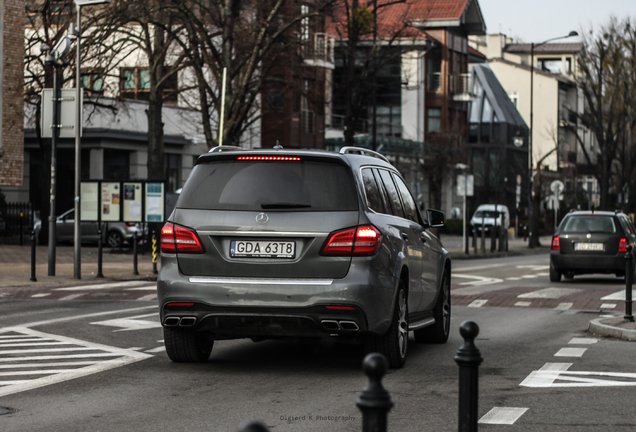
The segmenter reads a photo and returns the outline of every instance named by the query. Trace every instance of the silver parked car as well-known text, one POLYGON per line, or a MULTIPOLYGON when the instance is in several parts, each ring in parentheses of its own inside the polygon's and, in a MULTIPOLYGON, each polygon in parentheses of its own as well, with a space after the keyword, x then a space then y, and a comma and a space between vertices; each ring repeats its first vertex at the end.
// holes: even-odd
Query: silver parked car
MULTIPOLYGON (((125 242, 132 243, 136 231, 140 241, 142 237, 142 229, 138 223, 113 222, 103 223, 102 232, 102 239, 105 245, 109 247, 116 248, 122 247, 125 242)), ((56 238, 57 242, 74 242, 74 208, 63 213, 57 217, 56 226, 56 238)), ((82 241, 89 243, 97 243, 99 238, 99 224, 96 222, 81 222, 81 229, 82 241)), ((42 221, 38 219, 34 225, 35 235, 38 240, 42 221)))
POLYGON ((215 340, 249 338, 256 341, 271 338, 338 338, 363 343, 366 352, 383 352, 393 368, 403 367, 406 359, 409 331, 413 331, 417 342, 444 343, 449 338, 451 258, 431 228, 443 227, 444 215, 440 211, 428 210, 425 218, 420 212, 402 177, 383 155, 363 149, 346 147, 338 153, 313 150, 243 150, 217 147, 199 158, 161 234, 161 268, 158 280, 158 298, 167 354, 174 362, 202 362, 209 358, 215 340))

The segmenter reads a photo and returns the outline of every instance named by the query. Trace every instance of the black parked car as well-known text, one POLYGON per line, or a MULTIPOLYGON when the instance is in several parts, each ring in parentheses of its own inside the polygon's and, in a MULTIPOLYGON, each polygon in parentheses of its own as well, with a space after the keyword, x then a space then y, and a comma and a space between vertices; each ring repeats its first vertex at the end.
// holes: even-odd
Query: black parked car
POLYGON ((553 238, 550 262, 550 281, 555 282, 560 281, 562 275, 569 279, 575 275, 601 273, 612 274, 621 277, 625 275, 625 254, 627 245, 634 245, 636 241, 636 228, 628 216, 620 212, 596 211, 577 211, 567 214, 559 226, 553 238))

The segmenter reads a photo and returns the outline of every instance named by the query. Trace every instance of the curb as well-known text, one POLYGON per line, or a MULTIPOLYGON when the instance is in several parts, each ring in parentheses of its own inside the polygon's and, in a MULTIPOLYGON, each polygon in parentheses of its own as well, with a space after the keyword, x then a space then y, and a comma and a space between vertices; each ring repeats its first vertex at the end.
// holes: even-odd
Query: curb
POLYGON ((632 329, 625 329, 620 327, 612 326, 607 324, 603 324, 601 321, 606 320, 602 318, 598 318, 590 321, 587 331, 592 333, 599 334, 605 336, 617 338, 629 341, 636 341, 636 330, 632 329))

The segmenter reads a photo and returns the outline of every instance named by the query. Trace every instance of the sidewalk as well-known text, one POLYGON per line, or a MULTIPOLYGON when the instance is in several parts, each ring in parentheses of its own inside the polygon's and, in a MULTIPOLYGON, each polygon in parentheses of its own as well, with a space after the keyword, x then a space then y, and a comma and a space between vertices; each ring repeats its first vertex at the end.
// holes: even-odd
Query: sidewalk
POLYGON ((441 240, 445 248, 451 253, 452 259, 458 259, 462 260, 467 259, 492 258, 511 256, 515 256, 537 254, 548 254, 550 250, 552 238, 551 236, 541 236, 539 239, 541 246, 534 248, 528 248, 528 239, 509 237, 508 242, 508 252, 502 252, 496 251, 490 253, 490 238, 485 238, 485 253, 481 252, 481 238, 477 238, 477 254, 473 246, 472 238, 469 238, 469 255, 465 254, 463 243, 463 237, 460 235, 450 235, 442 234, 441 240))
MULTIPOLYGON (((36 276, 37 282, 31 282, 31 246, 26 244, 24 246, 14 245, 0 245, 0 288, 7 287, 24 287, 41 288, 63 286, 84 285, 129 280, 156 280, 157 275, 153 274, 152 256, 150 252, 141 254, 141 244, 138 249, 138 275, 133 275, 134 261, 132 248, 123 248, 119 249, 103 248, 102 269, 103 278, 97 278, 98 266, 98 247, 90 245, 83 245, 81 249, 81 279, 74 279, 74 246, 56 246, 56 257, 55 276, 48 276, 48 246, 36 246, 36 276)), ((158 259, 157 268, 161 265, 158 259)))

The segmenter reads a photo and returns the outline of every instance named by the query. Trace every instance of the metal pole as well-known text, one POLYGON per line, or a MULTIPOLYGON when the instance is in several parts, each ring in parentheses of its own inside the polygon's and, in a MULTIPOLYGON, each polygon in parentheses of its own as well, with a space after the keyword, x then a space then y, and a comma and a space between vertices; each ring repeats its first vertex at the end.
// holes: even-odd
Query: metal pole
POLYGON ((534 248, 534 233, 534 227, 533 218, 534 220, 533 201, 534 179, 532 172, 533 168, 533 156, 532 152, 533 138, 533 88, 534 66, 534 51, 535 45, 533 41, 531 45, 530 84, 530 126, 528 146, 529 168, 530 181, 529 182, 529 192, 528 196, 529 202, 529 221, 528 225, 529 229, 529 241, 528 248, 534 248))
POLYGON ((458 427, 458 432, 477 432, 478 428, 478 398, 479 394, 478 387, 478 369, 483 360, 479 350, 473 342, 479 333, 479 328, 477 324, 471 321, 464 321, 460 327, 460 333, 464 340, 464 344, 460 347, 454 360, 458 365, 460 369, 459 376, 459 404, 458 427))
POLYGON ((153 230, 152 237, 152 253, 153 271, 152 269, 153 274, 158 274, 157 267, 158 245, 156 231, 153 230))
POLYGON ((35 232, 36 231, 32 230, 31 235, 31 274, 30 281, 35 282, 37 282, 36 273, 36 239, 35 232))
POLYGON ((56 256, 56 182, 57 139, 59 130, 59 98, 60 100, 58 77, 58 66, 54 62, 53 67, 54 72, 53 83, 53 106, 52 119, 51 162, 51 176, 50 199, 49 231, 48 248, 48 276, 55 276, 56 256))
POLYGON ((625 269, 626 292, 625 311, 624 319, 631 322, 634 322, 634 319, 632 311, 632 288, 634 272, 633 263, 633 256, 632 251, 633 247, 629 244, 626 248, 625 261, 626 264, 625 269))
MULTIPOLYGON (((103 252, 103 239, 102 234, 103 230, 102 225, 101 218, 100 216, 100 221, 98 221, 99 226, 98 231, 98 269, 96 277, 99 278, 103 278, 102 268, 103 252)), ((100 213, 101 215, 101 210, 100 213)))
POLYGON ((80 53, 81 43, 81 5, 76 5, 77 14, 76 57, 76 94, 75 98, 76 108, 76 113, 74 129, 75 129, 75 173, 74 196, 74 207, 75 211, 74 226, 74 279, 81 279, 81 203, 80 199, 81 177, 81 144, 82 110, 81 95, 82 97, 81 66, 81 57, 80 53))
POLYGON ((136 230, 133 234, 133 256, 134 254, 133 261, 133 275, 139 275, 138 269, 138 265, 137 240, 137 233, 136 230))
POLYGON ((219 145, 221 146, 223 145, 224 127, 224 120, 225 102, 226 86, 226 82, 227 68, 225 67, 223 68, 222 79, 221 102, 220 127, 219 125, 219 145))
POLYGON ((467 191, 467 179, 468 175, 465 171, 464 175, 465 183, 464 187, 463 206, 463 242, 466 254, 469 254, 469 249, 467 240, 466 221, 466 213, 467 191))
POLYGON ((387 418, 388 413, 393 405, 389 393, 383 386, 381 381, 387 371, 387 360, 382 354, 376 353, 371 353, 366 356, 363 362, 363 369, 369 380, 368 386, 362 392, 356 404, 362 413, 362 432, 386 432, 388 423, 387 418))

